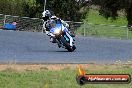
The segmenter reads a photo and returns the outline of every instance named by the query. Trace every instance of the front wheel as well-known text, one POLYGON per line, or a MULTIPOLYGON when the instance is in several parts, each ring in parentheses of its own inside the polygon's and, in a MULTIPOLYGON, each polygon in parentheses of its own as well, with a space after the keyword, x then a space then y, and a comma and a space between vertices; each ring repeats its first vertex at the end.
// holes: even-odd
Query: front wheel
POLYGON ((65 40, 63 36, 61 36, 61 41, 66 48, 69 52, 73 52, 76 48, 74 44, 72 48, 69 43, 65 40))
POLYGON ((72 48, 73 50, 73 52, 76 48, 76 47, 74 44, 72 48))

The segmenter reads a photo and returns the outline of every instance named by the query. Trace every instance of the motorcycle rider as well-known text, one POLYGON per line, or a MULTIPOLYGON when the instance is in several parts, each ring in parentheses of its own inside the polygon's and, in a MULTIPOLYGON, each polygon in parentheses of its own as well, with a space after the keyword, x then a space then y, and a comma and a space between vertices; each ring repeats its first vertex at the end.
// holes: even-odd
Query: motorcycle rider
POLYGON ((54 34, 50 33, 51 24, 50 26, 51 14, 49 10, 45 10, 42 14, 43 22, 44 20, 43 27, 44 29, 46 34, 49 36, 50 36, 50 42, 55 43, 56 43, 56 41, 53 37, 53 35, 54 34))
MULTIPOLYGON (((68 31, 69 27, 69 23, 68 25, 66 22, 55 16, 51 16, 51 14, 49 10, 47 10, 43 12, 42 14, 43 16, 42 15, 43 19, 44 22, 43 27, 47 35, 50 36, 50 40, 52 43, 56 43, 56 38, 55 40, 54 36, 50 30, 52 28, 51 24, 52 26, 52 21, 54 20, 58 20, 62 23, 64 27, 64 31, 69 38, 70 40, 70 44, 72 47, 73 37, 72 39, 69 29, 68 31)), ((59 45, 59 47, 60 47, 60 46, 59 45)))
MULTIPOLYGON (((50 24, 49 26, 49 22, 52 18, 54 20, 59 19, 63 25, 64 26, 69 29, 69 25, 69 24, 59 18, 55 16, 52 16, 49 10, 47 10, 42 13, 42 17, 44 22, 43 27, 45 30, 46 34, 49 34, 49 30, 50 24)), ((71 30, 69 30, 69 31, 70 31, 71 30)))
POLYGON ((50 30, 50 26, 49 22, 50 20, 51 14, 49 10, 47 10, 43 12, 42 15, 43 20, 44 24, 43 22, 43 27, 45 31, 45 32, 48 36, 50 30))

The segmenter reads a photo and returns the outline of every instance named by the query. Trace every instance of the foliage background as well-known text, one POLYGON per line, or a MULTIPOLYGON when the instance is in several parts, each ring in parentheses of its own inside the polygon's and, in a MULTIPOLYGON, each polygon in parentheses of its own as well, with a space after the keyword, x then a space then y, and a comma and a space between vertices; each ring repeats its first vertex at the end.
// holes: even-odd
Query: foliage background
MULTIPOLYGON (((126 19, 127 17, 128 25, 131 25, 132 23, 132 0, 47 0, 46 10, 47 9, 49 9, 50 10, 59 17, 65 20, 78 21, 82 21, 83 18, 84 20, 86 15, 89 11, 90 8, 91 10, 91 5, 94 5, 98 7, 97 10, 99 11, 99 15, 103 16, 108 19, 111 17, 114 21, 119 15, 119 11, 122 12, 124 12, 126 19)), ((0 0, 0 13, 3 14, 15 15, 32 17, 36 17, 41 18, 43 10, 44 0, 0 0)))

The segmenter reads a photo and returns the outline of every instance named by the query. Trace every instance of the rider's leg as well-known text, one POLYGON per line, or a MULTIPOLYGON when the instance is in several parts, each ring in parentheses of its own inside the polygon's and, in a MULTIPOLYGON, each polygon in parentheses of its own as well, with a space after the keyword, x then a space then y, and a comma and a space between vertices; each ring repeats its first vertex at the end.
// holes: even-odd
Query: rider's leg
POLYGON ((68 33, 72 36, 70 37, 74 37, 76 36, 72 33, 70 32, 68 33))
POLYGON ((67 29, 69 28, 64 27, 63 30, 63 32, 68 32, 71 37, 75 37, 75 35, 71 34, 71 32, 67 29))

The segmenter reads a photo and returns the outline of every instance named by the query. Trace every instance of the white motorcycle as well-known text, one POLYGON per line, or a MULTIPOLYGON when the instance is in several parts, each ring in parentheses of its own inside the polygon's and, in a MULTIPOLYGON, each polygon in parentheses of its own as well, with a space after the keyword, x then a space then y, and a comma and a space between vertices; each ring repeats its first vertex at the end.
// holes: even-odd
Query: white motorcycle
POLYGON ((61 22, 55 22, 54 24, 54 28, 53 26, 50 30, 52 30, 52 34, 55 35, 51 37, 55 37, 53 38, 57 40, 56 41, 60 47, 67 49, 69 52, 73 52, 76 48, 74 41, 75 41, 71 35, 66 33, 69 33, 64 30, 65 28, 61 22), (70 39, 71 37, 72 39, 70 39), (72 42, 70 41, 72 40, 72 42), (70 36, 67 36, 68 35, 70 36))

